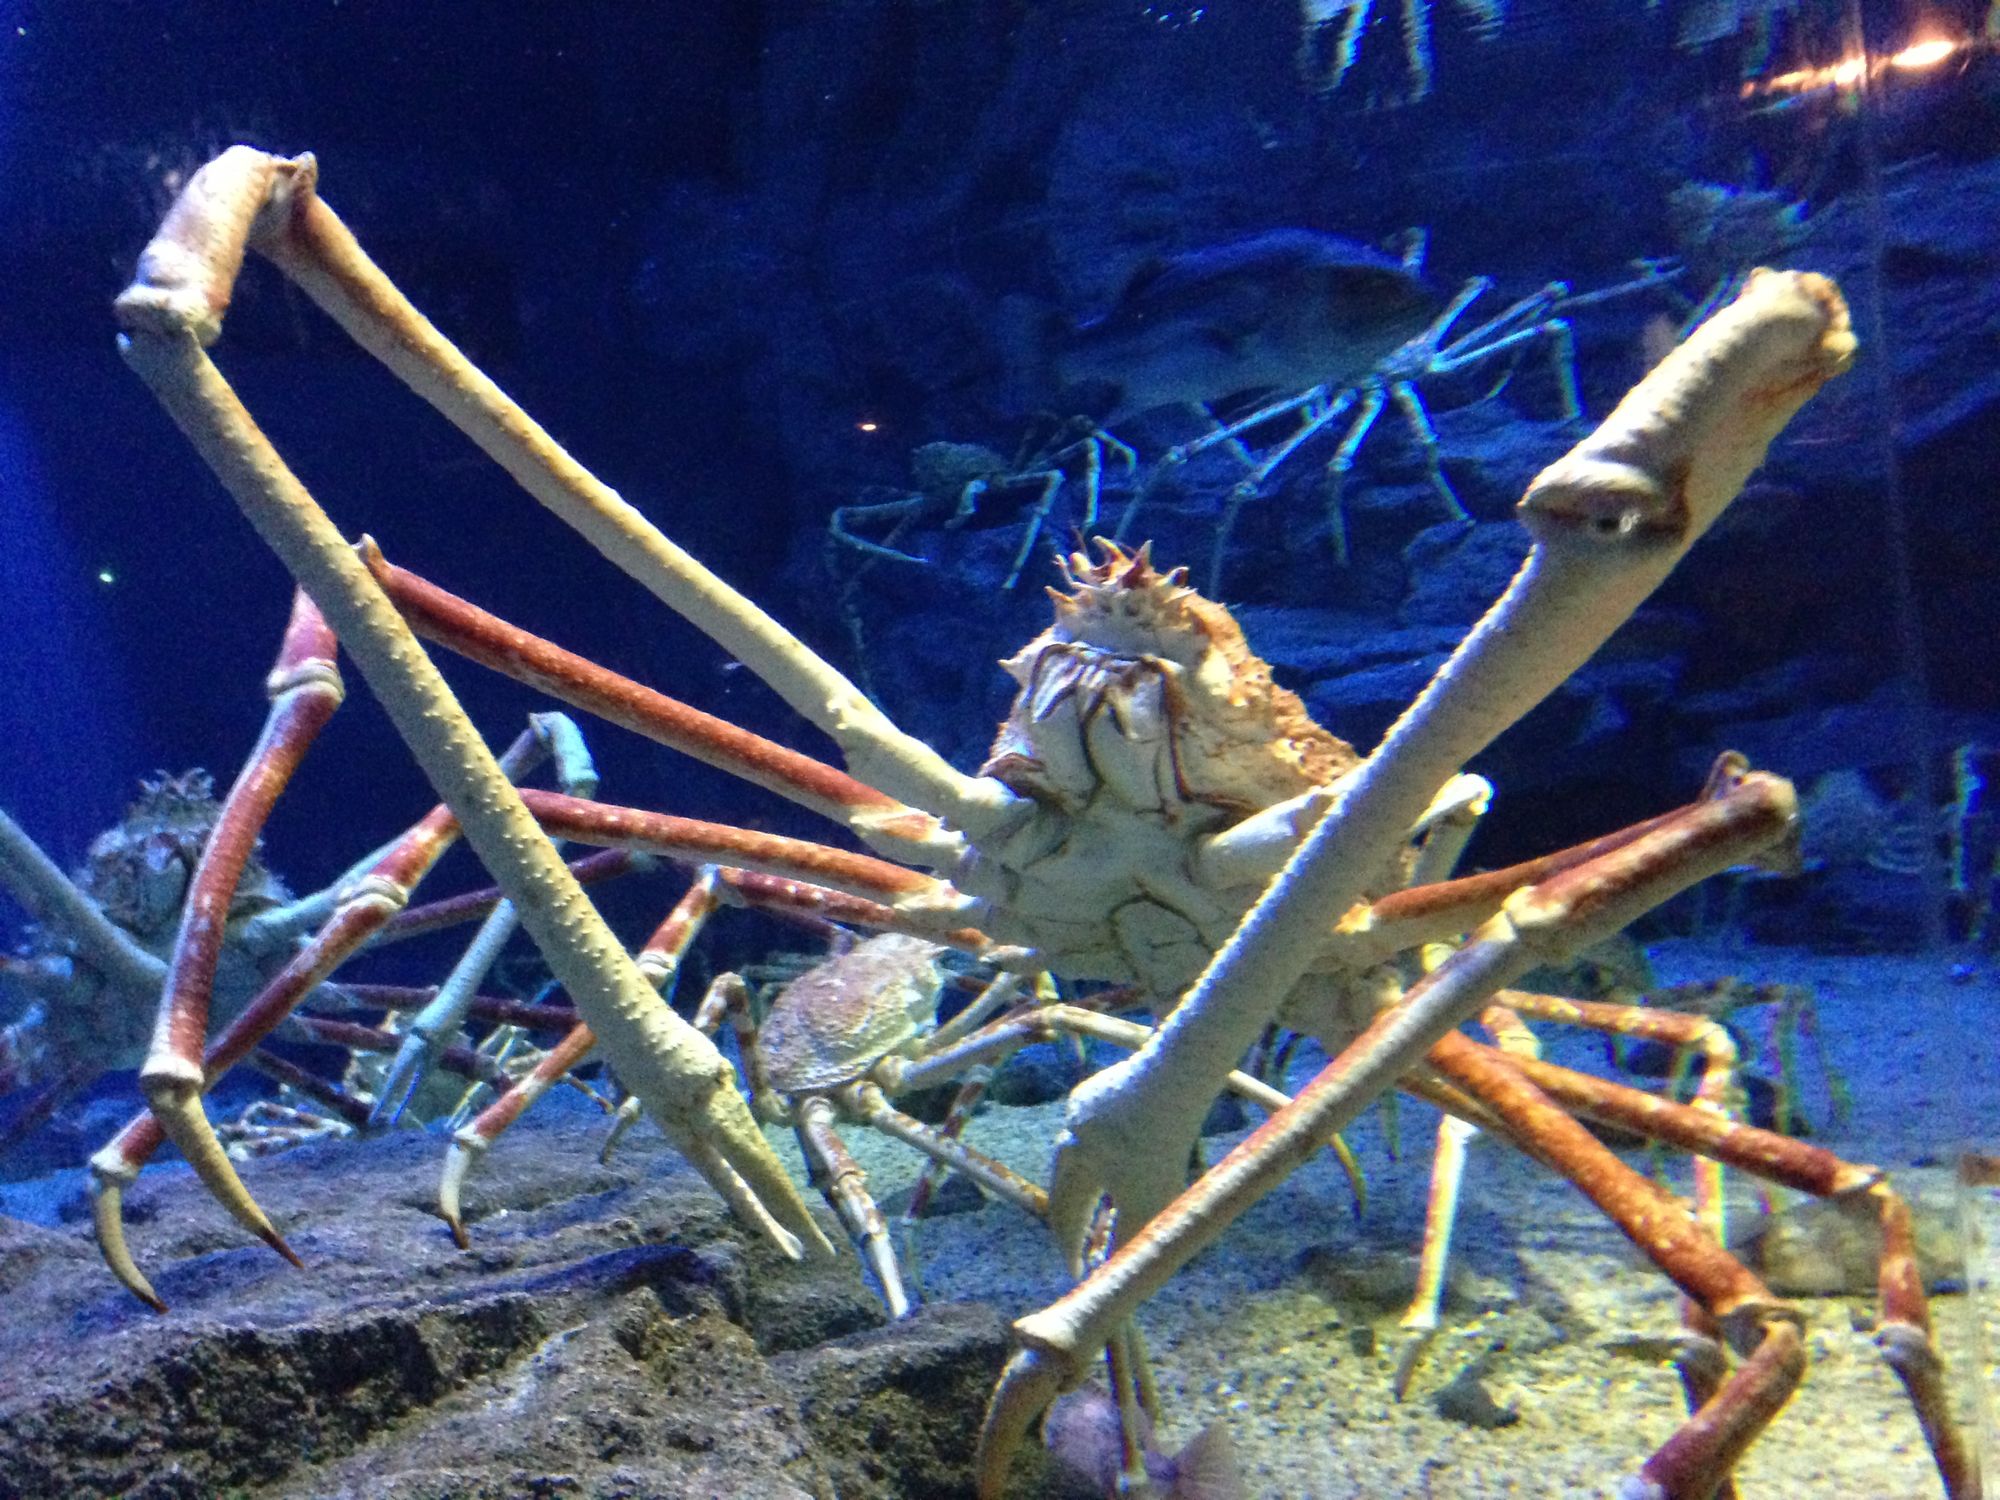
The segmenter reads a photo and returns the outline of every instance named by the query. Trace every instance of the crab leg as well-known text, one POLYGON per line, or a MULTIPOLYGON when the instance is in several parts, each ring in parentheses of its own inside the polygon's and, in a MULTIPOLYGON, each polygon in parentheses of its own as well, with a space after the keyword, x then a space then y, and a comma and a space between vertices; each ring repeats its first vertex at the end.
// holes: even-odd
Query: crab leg
MULTIPOLYGON (((203 1060, 204 1088, 210 1088, 279 1025, 304 998, 379 931, 459 834, 457 822, 448 809, 438 806, 387 847, 369 867, 343 886, 340 901, 323 927, 208 1046, 203 1060)), ((149 1110, 136 1116, 90 1159, 94 1227, 101 1254, 118 1280, 157 1312, 167 1310, 133 1260, 123 1234, 122 1194, 167 1136, 162 1124, 149 1110)), ((499 760, 505 774, 519 776, 531 769, 544 751, 535 736, 523 733, 499 760)), ((265 1219, 232 1170, 220 1186, 241 1195, 243 1202, 225 1198, 224 1206, 247 1227, 265 1219)))
POLYGON ((833 1102, 823 1095, 810 1095, 797 1105, 794 1130, 816 1184, 841 1221, 861 1258, 875 1275, 891 1319, 907 1318, 912 1308, 882 1214, 866 1186, 866 1175, 834 1128, 837 1115, 833 1102))
POLYGON ((1666 1142, 1815 1196, 1832 1198, 1864 1195, 1875 1204, 1884 1239, 1878 1281, 1884 1313, 1876 1344, 1905 1387, 1951 1500, 1967 1500, 1980 1494, 1976 1466, 1952 1419, 1916 1262, 1909 1209, 1875 1167, 1847 1162, 1818 1147, 1728 1119, 1726 1115, 1527 1058, 1505 1058, 1461 1036, 1450 1036, 1431 1054, 1431 1062, 1508 1119, 1519 1139, 1599 1203, 1639 1247, 1699 1303, 1738 1347, 1754 1346, 1750 1360, 1642 1469, 1634 1494, 1661 1497, 1706 1496, 1786 1397, 1805 1361, 1782 1348, 1798 1339, 1797 1317, 1720 1248, 1699 1218, 1625 1164, 1567 1115, 1568 1110, 1666 1142))
MULTIPOLYGON (((385 927, 376 942, 385 945, 483 918, 505 898, 497 887, 488 887, 441 898, 403 911, 385 927)), ((657 867, 648 856, 631 850, 604 850, 569 862, 572 875, 585 886, 639 871, 649 871, 657 867)))
MULTIPOLYGON (((1805 272, 1753 275, 1742 296, 1653 369, 1597 430, 1534 481, 1519 508, 1535 543, 1513 582, 1363 765, 1187 995, 1144 1048, 1073 1090, 1051 1187, 1051 1225, 1073 1260, 1100 1195, 1111 1192, 1127 1233, 1170 1202, 1208 1102, 1322 950, 1325 917, 1349 908, 1444 780, 1578 668, 1651 592, 1740 489, 1792 412, 1851 360, 1854 344, 1845 307, 1831 281, 1805 272)), ((1451 1022, 1432 1021, 1420 1028, 1434 1040, 1451 1022)))
MULTIPOLYGON (((1884 1238, 1878 1278, 1883 1317, 1875 1339, 1885 1359, 1905 1387, 1950 1498, 1972 1500, 1982 1492, 1976 1463, 1953 1421, 1915 1257, 1909 1211, 1875 1167, 1845 1162, 1821 1148, 1640 1090, 1531 1059, 1514 1059, 1514 1066, 1536 1088, 1560 1106, 1600 1122, 1638 1133, 1816 1197, 1835 1198, 1864 1193, 1875 1203, 1884 1238)), ((1689 1454, 1704 1429, 1692 1423, 1650 1460, 1643 1477, 1661 1487, 1654 1492, 1678 1496, 1683 1474, 1700 1456, 1689 1454)))
POLYGON ((1708 1496, 1793 1391, 1806 1366, 1800 1318, 1715 1240, 1697 1218, 1661 1187, 1622 1162, 1530 1082, 1512 1061, 1457 1034, 1443 1037, 1428 1058, 1441 1073, 1497 1112, 1533 1153, 1575 1184, 1750 1357, 1643 1468, 1635 1493, 1663 1500, 1708 1496))
POLYGON ((569 704, 765 788, 840 823, 879 846, 891 845, 900 857, 935 866, 955 860, 963 841, 927 814, 906 806, 843 772, 624 677, 538 637, 387 561, 371 538, 363 538, 358 550, 378 583, 420 636, 569 704))
MULTIPOLYGON (((297 1064, 259 1047, 252 1050, 245 1060, 247 1065, 271 1081, 294 1091, 333 1111, 345 1128, 357 1131, 366 1127, 370 1106, 349 1094, 335 1082, 320 1077, 297 1064)), ((339 1045, 349 1045, 363 1039, 357 1037, 338 1042, 332 1037, 315 1037, 339 1045)), ((356 1031, 366 1033, 370 1028, 356 1027, 356 1031)))
POLYGON ((1495 913, 1513 892, 1623 847, 1676 816, 1681 808, 1576 845, 1499 869, 1406 887, 1348 911, 1328 946, 1344 966, 1362 969, 1400 953, 1467 931, 1495 913))
MULTIPOLYGON (((1727 1029, 1705 1018, 1634 1005, 1588 1002, 1515 990, 1502 990, 1479 1019, 1506 1055, 1524 1062, 1539 1062, 1539 1047, 1524 1020, 1535 1019, 1663 1043, 1702 1054, 1702 1075, 1694 1107, 1724 1119, 1738 1057, 1727 1029)), ((1448 1115, 1440 1123, 1416 1294, 1400 1326, 1416 1335, 1400 1357, 1395 1394, 1401 1400, 1426 1346, 1440 1324, 1439 1311, 1465 1153, 1472 1129, 1465 1121, 1448 1115)), ((1727 1244, 1722 1163, 1708 1152, 1696 1151, 1693 1164, 1695 1216, 1716 1243, 1727 1244)))
MULTIPOLYGON (((568 1005, 516 1000, 492 995, 475 995, 468 1012, 475 1018, 532 1032, 565 1034, 578 1021, 573 1008, 568 1005)), ((381 1010, 399 1012, 419 1010, 436 996, 439 987, 342 982, 333 988, 341 999, 381 1010)))
MULTIPOLYGON (((1094 1038, 1133 1051, 1151 1036, 1155 1028, 1078 1005, 1059 1002, 1037 1003, 1019 1007, 955 1041, 938 1032, 944 1043, 917 1061, 889 1057, 875 1067, 870 1076, 893 1093, 913 1092, 932 1087, 969 1072, 976 1080, 961 1097, 968 1111, 991 1074, 1023 1046, 1063 1035, 1094 1038)), ((1288 1094, 1241 1070, 1231 1072, 1224 1081, 1226 1091, 1273 1113, 1291 1102, 1288 1094)), ((1359 1202, 1365 1202, 1365 1179, 1357 1160, 1341 1136, 1335 1133, 1329 1142, 1359 1202)), ((1045 1205, 1034 1212, 1045 1217, 1045 1205)), ((948 1124, 944 1134, 955 1134, 948 1124)))
MULTIPOLYGON (((460 1206, 463 1186, 474 1160, 544 1094, 592 1051, 597 1039, 587 1023, 580 1022, 524 1076, 469 1123, 454 1134, 440 1183, 439 1210, 460 1249, 470 1247, 460 1206)), ((669 996, 683 957, 721 902, 719 871, 705 866, 636 956, 637 965, 661 995, 669 996)))
MULTIPOLYGON (((525 790, 520 794, 528 812, 545 831, 582 843, 608 847, 630 847, 693 863, 720 862, 832 888, 884 905, 904 921, 939 924, 980 914, 981 903, 958 892, 947 882, 874 857, 782 836, 596 802, 545 791, 525 790)), ((1014 962, 1026 961, 1020 950, 1006 950, 1014 962)))
POLYGON ((948 819, 974 837, 997 830, 1027 811, 999 782, 960 773, 922 742, 900 731, 856 686, 655 528, 638 510, 582 467, 408 302, 316 192, 316 161, 308 154, 287 161, 238 145, 202 168, 183 193, 179 223, 170 215, 169 231, 199 225, 145 271, 191 332, 212 339, 246 244, 262 252, 349 334, 521 484, 536 500, 579 532, 605 557, 745 665, 839 745, 857 775, 903 801, 948 819), (195 257, 207 257, 209 266, 188 266, 195 257))
POLYGON ((84 958, 117 987, 144 993, 156 990, 166 975, 166 963, 142 948, 81 891, 4 810, 0 808, 0 887, 4 887, 36 921, 71 938, 84 958))
MULTIPOLYGON (((781 877, 727 867, 703 866, 696 883, 636 957, 639 965, 665 994, 669 992, 681 955, 696 935, 688 924, 707 920, 712 903, 754 908, 817 928, 834 922, 886 931, 907 930, 911 924, 884 906, 845 893, 781 877)), ((474 1152, 486 1150, 519 1116, 590 1053, 597 1040, 586 1025, 576 1024, 527 1076, 455 1135, 440 1191, 440 1208, 462 1249, 467 1243, 459 1217, 458 1198, 474 1152)), ((711 1036, 722 1019, 732 976, 722 976, 698 1009, 693 1025, 711 1036)), ((943 942, 979 956, 993 949, 989 938, 973 929, 960 929, 942 938, 943 942)), ((600 1156, 607 1161, 634 1117, 629 1107, 620 1108, 600 1156)))
POLYGON ((207 1031, 209 1000, 222 950, 229 908, 266 819, 305 755, 345 694, 334 660, 335 638, 311 599, 299 589, 276 663, 265 684, 272 704, 258 742, 226 796, 189 887, 150 1046, 138 1077, 154 1117, 206 1185, 248 1228, 296 1265, 299 1261, 243 1187, 205 1115, 199 1099, 204 1089, 203 1048, 207 1031))
POLYGON ((216 219, 235 214, 246 234, 255 218, 294 218, 291 175, 256 153, 219 163, 247 176, 191 183, 141 263, 141 280, 119 300, 129 332, 123 350, 265 538, 326 611, 364 676, 551 966, 604 1043, 622 1079, 644 1100, 684 1153, 740 1215, 792 1255, 830 1247, 727 1079, 727 1068, 711 1044, 660 1002, 539 829, 431 663, 359 560, 261 433, 194 338, 201 312, 222 299, 236 268, 215 255, 216 219), (191 287, 178 276, 192 258, 205 280, 191 287))
MULTIPOLYGON (((1063 1387, 1074 1383, 1104 1341, 1189 1260, 1421 1061, 1443 1036, 1488 1004, 1492 994, 1537 964, 1565 955, 1614 931, 1696 881, 1731 866, 1793 831, 1797 800, 1788 782, 1762 773, 1747 773, 1712 800, 1694 805, 1626 847, 1514 894, 1458 951, 1413 986, 1403 1001, 1386 1011, 1299 1093, 1165 1210, 1128 1235, 1105 1263, 1052 1306, 1015 1322, 1019 1351, 1009 1363, 989 1405, 978 1463, 981 1496, 997 1500, 1012 1451, 1033 1419, 1063 1387)), ((1177 1138, 1169 1136, 1150 1149, 1179 1152, 1177 1138)))
MULTIPOLYGON (((379 1086, 370 1124, 379 1128, 396 1124, 451 1038, 459 1033, 479 986, 515 932, 520 918, 512 904, 503 899, 489 911, 472 941, 431 1000, 413 1017, 379 1086)), ((593 797, 599 785, 598 772, 578 728, 565 714, 531 715, 534 730, 552 752, 556 779, 566 795, 593 797)))
POLYGON ((933 923, 916 921, 903 911, 841 890, 758 871, 718 866, 723 899, 731 905, 763 911, 823 934, 828 927, 838 930, 855 927, 882 932, 899 932, 947 946, 989 962, 1018 956, 1018 950, 1002 948, 977 928, 959 928, 939 933, 933 923))
MULTIPOLYGON (((1653 1041, 1700 1054, 1703 1064, 1693 1107, 1725 1118, 1738 1059, 1736 1045, 1725 1027, 1707 1018, 1643 1006, 1573 1000, 1568 998, 1509 990, 1495 996, 1497 1005, 1510 1017, 1567 1024, 1629 1039, 1653 1041)), ((1694 1198, 1697 1215, 1718 1243, 1728 1242, 1720 1165, 1704 1156, 1696 1161, 1694 1198)))

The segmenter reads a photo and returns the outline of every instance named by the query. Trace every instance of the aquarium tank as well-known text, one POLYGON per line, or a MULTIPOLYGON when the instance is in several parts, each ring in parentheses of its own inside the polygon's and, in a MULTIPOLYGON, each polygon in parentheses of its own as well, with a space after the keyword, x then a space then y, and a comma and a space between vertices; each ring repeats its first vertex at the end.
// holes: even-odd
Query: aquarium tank
POLYGON ((2000 13, 1979 0, 739 0, 731 5, 16 5, 0 34, 0 1343, 0 1497, 583 1497, 1975 1500, 2000 1454, 2000 13))

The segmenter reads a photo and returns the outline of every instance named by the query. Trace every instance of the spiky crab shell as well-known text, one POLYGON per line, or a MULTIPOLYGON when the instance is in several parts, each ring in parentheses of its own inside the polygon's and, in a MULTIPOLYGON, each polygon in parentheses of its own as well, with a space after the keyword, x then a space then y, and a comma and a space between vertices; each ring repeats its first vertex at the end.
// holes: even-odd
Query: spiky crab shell
MULTIPOLYGON (((76 877, 78 885, 110 918, 151 950, 164 953, 170 946, 179 922, 182 899, 221 810, 210 774, 197 768, 177 776, 164 772, 140 782, 140 793, 117 825, 95 838, 76 877)), ((233 920, 288 901, 287 889, 253 851, 231 904, 230 915, 233 920)))
MULTIPOLYGON (((147 951, 164 960, 173 950, 187 888, 221 810, 210 774, 198 769, 141 780, 140 793, 118 823, 95 838, 74 877, 79 890, 147 951)), ((73 981, 48 1007, 39 1042, 50 1067, 72 1068, 83 1063, 109 1068, 135 1066, 143 1057, 153 1029, 153 996, 107 987, 62 930, 38 926, 28 932, 22 951, 26 957, 70 960, 73 981)), ((253 851, 228 911, 231 935, 221 954, 211 993, 211 1018, 218 1023, 234 1016, 296 950, 283 944, 254 952, 235 939, 241 921, 292 899, 285 885, 253 851)))
MULTIPOLYGON (((1069 591, 1053 591, 1054 625, 1003 665, 1021 686, 983 771, 1033 803, 1034 813, 952 874, 959 889, 990 904, 984 926, 997 940, 1032 948, 1047 967, 1070 978, 1136 982, 1161 1001, 1181 994, 1235 928, 1275 867, 1208 865, 1201 855, 1213 835, 1335 780, 1360 763, 1352 748, 1314 723, 1296 695, 1277 685, 1226 609, 1185 587, 1182 573, 1156 571, 1145 548, 1133 553, 1100 541, 1100 561, 1073 555, 1064 568, 1069 591)), ((1401 883, 1386 870, 1384 889, 1401 883)))
POLYGON ((982 770, 1022 794, 1072 810, 1106 787, 1136 807, 1175 816, 1181 804, 1221 811, 1218 826, 1332 781, 1360 763, 1354 749, 1316 724, 1297 695, 1278 685, 1227 609, 1184 585, 1184 568, 1162 573, 1151 566, 1149 545, 1131 553, 1100 538, 1101 562, 1075 553, 1062 565, 1069 592, 1050 589, 1056 622, 1003 666, 1022 688, 982 770))

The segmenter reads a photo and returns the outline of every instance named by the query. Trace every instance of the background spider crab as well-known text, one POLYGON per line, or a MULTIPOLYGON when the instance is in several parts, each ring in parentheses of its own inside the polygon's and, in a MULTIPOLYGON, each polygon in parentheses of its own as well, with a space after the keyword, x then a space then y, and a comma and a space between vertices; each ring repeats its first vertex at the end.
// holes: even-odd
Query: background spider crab
MULTIPOLYGON (((982 1488, 998 1494, 1010 1451, 1036 1413, 1107 1347, 1129 1439, 1146 1396, 1127 1325, 1140 1302, 1354 1113, 1397 1084, 1425 1091, 1572 1177, 1690 1297, 1686 1382, 1700 1409, 1627 1486, 1631 1495, 1711 1495, 1799 1378, 1805 1360, 1796 1317, 1716 1244, 1712 1226, 1598 1146, 1569 1111, 1605 1117, 1809 1190, 1872 1200, 1885 1228, 1883 1349, 1908 1386, 1950 1494, 1970 1497, 1979 1483, 1950 1421, 1908 1252, 1908 1215, 1875 1169, 1481 1047, 1456 1031, 1531 966, 1615 930, 1673 892, 1785 841, 1796 811, 1790 785, 1726 758, 1697 803, 1522 868, 1405 889, 1409 841, 1462 803, 1457 768, 1592 653, 1734 496, 1784 422, 1853 352, 1844 304, 1822 277, 1765 273, 1646 379, 1592 437, 1535 481, 1521 507, 1536 546, 1514 583, 1389 735, 1364 761, 1314 727, 1244 646, 1227 617, 1136 556, 1078 563, 1056 627, 1011 665, 1024 690, 985 776, 965 776, 895 729, 845 679, 681 551, 566 455, 398 295, 314 192, 315 164, 234 148, 191 180, 119 303, 128 357, 329 620, 628 1083, 738 1212, 795 1251, 825 1240, 755 1133, 714 1049, 658 1002, 536 828, 613 844, 643 837, 641 814, 512 790, 417 646, 405 612, 422 632, 632 723, 621 688, 454 602, 443 604, 381 560, 349 549, 253 425, 201 348, 216 337, 246 245, 269 256, 354 336, 614 562, 707 632, 837 742, 859 782, 784 760, 712 723, 681 722, 676 742, 834 816, 881 853, 943 872, 949 880, 736 837, 731 859, 869 896, 917 933, 983 931, 1002 963, 1142 982, 1172 1013, 1139 1053, 1076 1090, 1050 1185, 1050 1220, 1076 1266, 1106 1199, 1115 1211, 1117 1248, 1069 1297, 1015 1325, 1021 1349, 996 1393, 983 1439, 982 1488), (1336 1060, 1230 1157, 1183 1193, 1188 1148, 1223 1078, 1276 1015, 1327 1040, 1336 1060), (1404 994, 1391 960, 1464 937, 1404 994), (1745 1358, 1726 1376, 1716 1334, 1745 1358)), ((156 1114, 190 1141, 201 1135, 198 1012, 173 1010, 145 1070, 156 1114)), ((1127 1481, 1145 1483, 1128 1440, 1127 1481)))

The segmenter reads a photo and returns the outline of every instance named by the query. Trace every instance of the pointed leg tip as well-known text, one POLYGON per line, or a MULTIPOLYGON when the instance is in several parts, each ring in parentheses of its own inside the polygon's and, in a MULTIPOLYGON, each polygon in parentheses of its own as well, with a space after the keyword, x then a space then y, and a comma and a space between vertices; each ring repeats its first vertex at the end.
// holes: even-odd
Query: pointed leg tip
POLYGON ((456 1248, 462 1251, 470 1250, 469 1232, 463 1220, 456 1216, 447 1216, 445 1220, 456 1248))
POLYGON ((1009 1361, 993 1391, 978 1440, 975 1461, 976 1490, 979 1500, 1002 1500, 1013 1461, 1032 1423, 1052 1402, 1064 1383, 1065 1365, 1052 1354, 1031 1347, 1018 1349, 1009 1361))
POLYGON ((157 1314, 165 1315, 169 1309, 150 1284, 131 1255, 125 1238, 122 1217, 123 1184, 115 1177, 94 1170, 91 1185, 93 1225, 99 1251, 112 1275, 129 1293, 157 1314))
POLYGON ((259 1231, 259 1237, 271 1248, 292 1265, 301 1270, 306 1269, 303 1260, 294 1252, 274 1227, 267 1226, 259 1231))

